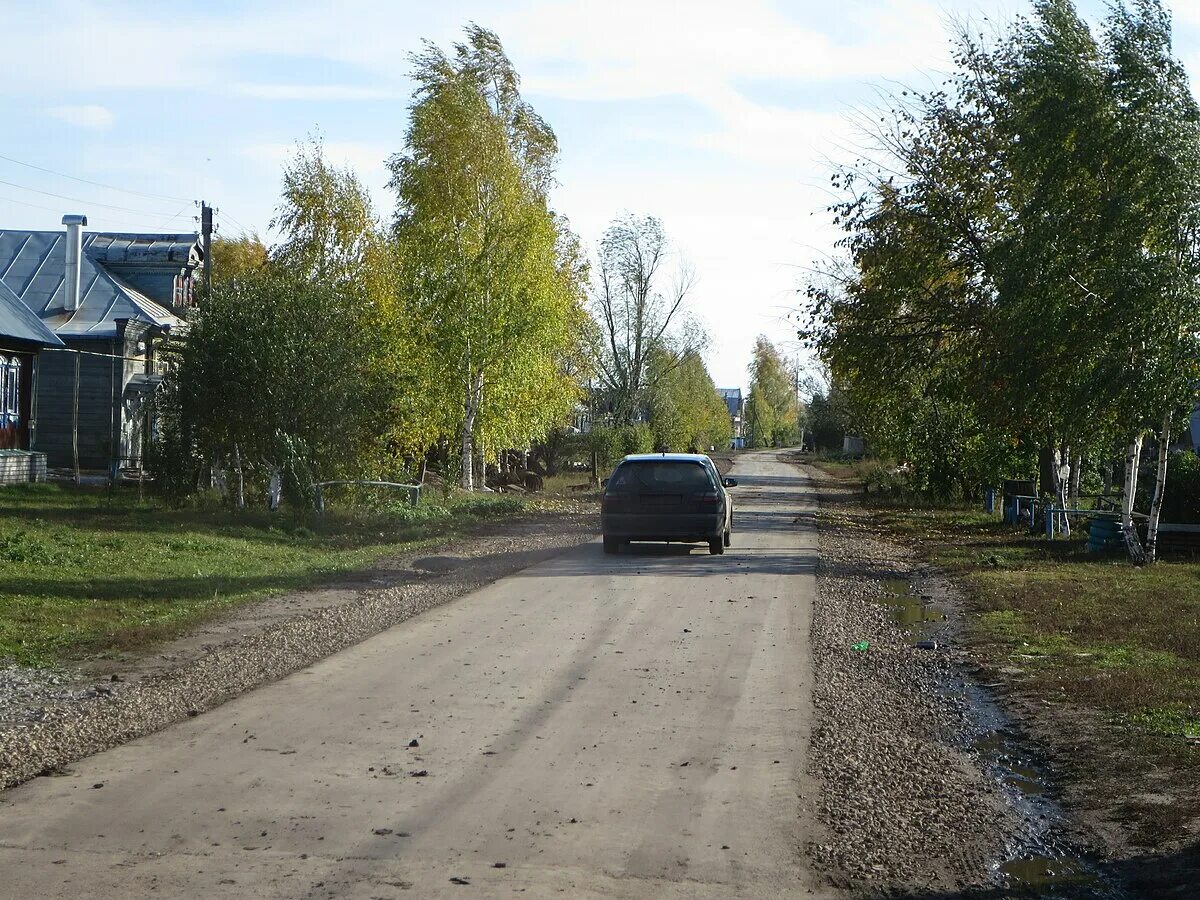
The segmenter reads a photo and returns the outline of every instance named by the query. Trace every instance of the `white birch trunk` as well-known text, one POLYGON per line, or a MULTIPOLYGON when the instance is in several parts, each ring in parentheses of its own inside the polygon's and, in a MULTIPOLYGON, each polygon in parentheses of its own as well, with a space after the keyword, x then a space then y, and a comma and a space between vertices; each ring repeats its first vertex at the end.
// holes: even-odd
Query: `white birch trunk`
POLYGON ((461 447, 462 487, 468 491, 474 491, 474 465, 475 449, 474 434, 482 398, 483 380, 482 374, 475 374, 468 383, 465 402, 463 430, 461 447))
POLYGON ((1072 459, 1072 465, 1070 475, 1070 492, 1069 505, 1073 508, 1078 509, 1081 479, 1081 474, 1083 466, 1083 459, 1081 455, 1078 455, 1072 459))
POLYGON ((1158 440, 1158 455, 1155 487, 1149 515, 1145 552, 1147 564, 1153 564, 1156 559, 1156 543, 1163 497, 1165 492, 1165 485, 1169 452, 1170 429, 1172 416, 1169 410, 1164 416, 1158 440))
POLYGON ((461 447, 461 487, 468 491, 473 491, 473 470, 474 454, 472 445, 475 413, 469 400, 464 420, 461 447))
MULTIPOLYGON (((1058 490, 1056 499, 1060 508, 1065 509, 1069 507, 1068 499, 1070 476, 1073 465, 1073 458, 1069 446, 1064 445, 1061 451, 1057 473, 1058 490)), ((1064 537, 1070 538, 1071 534, 1071 526, 1069 514, 1065 512, 1060 515, 1060 530, 1064 537)))
POLYGON ((1137 566, 1145 563, 1145 552, 1138 537, 1132 516, 1136 494, 1138 471, 1144 437, 1144 433, 1139 433, 1129 445, 1125 465, 1125 480, 1122 497, 1122 529, 1127 550, 1131 561, 1137 566))
POLYGON ((244 479, 238 443, 234 443, 234 456, 233 460, 236 479, 236 489, 235 502, 238 509, 245 509, 244 488, 244 479))

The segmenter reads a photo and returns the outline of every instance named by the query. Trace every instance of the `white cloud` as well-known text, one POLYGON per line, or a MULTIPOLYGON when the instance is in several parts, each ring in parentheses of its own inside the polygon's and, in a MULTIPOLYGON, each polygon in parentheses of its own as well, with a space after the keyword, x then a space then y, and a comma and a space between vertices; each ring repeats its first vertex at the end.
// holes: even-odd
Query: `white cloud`
POLYGON ((47 109, 45 114, 81 128, 100 130, 108 129, 113 124, 115 117, 109 109, 100 105, 79 105, 75 106, 58 106, 47 109))
POLYGON ((396 99, 407 95, 394 90, 352 85, 282 84, 240 83, 232 86, 232 91, 243 96, 269 100, 293 100, 314 102, 329 101, 346 101, 396 99))

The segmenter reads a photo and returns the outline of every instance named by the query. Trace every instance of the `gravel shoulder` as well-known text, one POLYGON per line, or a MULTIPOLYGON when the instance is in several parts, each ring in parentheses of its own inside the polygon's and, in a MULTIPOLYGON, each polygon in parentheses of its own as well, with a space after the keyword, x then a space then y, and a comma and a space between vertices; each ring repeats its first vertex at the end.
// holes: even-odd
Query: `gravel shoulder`
POLYGON ((37 670, 14 665, 0 666, 0 790, 42 774, 53 774, 75 760, 152 732, 216 706, 256 686, 283 677, 418 614, 594 538, 597 525, 593 514, 577 512, 529 516, 480 528, 467 536, 381 561, 373 567, 347 575, 318 588, 288 593, 243 606, 148 654, 91 662, 69 670, 37 670))
POLYGON ((923 571, 913 553, 860 527, 845 513, 854 496, 819 472, 805 468, 820 492, 818 585, 812 624, 816 722, 812 735, 811 772, 822 784, 819 812, 830 838, 807 848, 815 865, 824 870, 832 883, 863 897, 1002 890, 1004 882, 997 868, 1028 828, 972 743, 979 729, 956 652, 946 646, 953 636, 955 614, 952 594, 923 571), (897 592, 911 589, 946 612, 946 621, 905 629, 892 611, 897 592), (917 640, 935 641, 936 649, 918 649, 917 640))

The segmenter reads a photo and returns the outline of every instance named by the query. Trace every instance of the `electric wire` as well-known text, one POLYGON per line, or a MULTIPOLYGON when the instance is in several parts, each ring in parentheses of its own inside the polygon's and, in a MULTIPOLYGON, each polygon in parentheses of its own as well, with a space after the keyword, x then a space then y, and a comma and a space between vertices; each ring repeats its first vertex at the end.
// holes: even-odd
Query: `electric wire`
POLYGON ((176 202, 193 203, 192 199, 143 192, 120 187, 82 178, 26 162, 1 154, 0 159, 35 170, 65 178, 81 183, 152 199, 158 199, 176 202))
MULTIPOLYGON (((10 203, 19 205, 30 208, 57 214, 62 214, 61 208, 54 208, 9 197, 0 196, 0 203, 10 203)), ((145 227, 145 222, 137 223, 117 218, 110 218, 107 213, 101 213, 106 223, 136 228, 145 227)))
POLYGON ((252 230, 243 225, 241 222, 227 212, 223 212, 220 208, 216 208, 216 213, 219 217, 223 217, 227 219, 234 225, 238 227, 244 235, 249 235, 253 234, 252 230))
POLYGON ((0 179, 0 184, 19 189, 72 202, 130 213, 160 218, 165 214, 161 211, 151 211, 120 206, 63 195, 30 187, 0 179))
MULTIPOLYGON (((59 214, 63 213, 61 208, 54 208, 0 195, 0 203, 11 203, 34 209, 59 214)), ((134 222, 118 218, 112 218, 106 213, 102 213, 105 224, 113 224, 136 229, 147 228, 146 221, 134 222)), ((174 220, 187 211, 188 207, 185 207, 174 215, 159 224, 152 223, 151 227, 158 229, 164 229, 174 220)), ((161 219, 161 216, 155 218, 161 219)))

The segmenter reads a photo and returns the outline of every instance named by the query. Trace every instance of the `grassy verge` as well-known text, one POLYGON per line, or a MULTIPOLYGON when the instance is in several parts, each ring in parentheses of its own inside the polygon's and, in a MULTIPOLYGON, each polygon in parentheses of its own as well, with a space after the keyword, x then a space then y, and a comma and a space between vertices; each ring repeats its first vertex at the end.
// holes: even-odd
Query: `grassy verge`
POLYGON ((390 506, 367 513, 332 509, 322 518, 298 517, 255 511, 235 512, 216 504, 173 508, 154 500, 139 500, 135 491, 27 485, 0 488, 0 660, 8 656, 26 664, 43 665, 81 657, 114 654, 177 635, 196 623, 234 605, 270 594, 300 587, 337 573, 369 565, 384 556, 450 536, 485 520, 519 514, 532 505, 510 497, 479 497, 424 503, 418 507, 390 506))
MULTIPOLYGON (((998 516, 969 509, 893 507, 883 498, 862 497, 865 523, 902 540, 964 587, 968 598, 967 635, 976 656, 1009 685, 1010 690, 1046 712, 1059 728, 1058 743, 1068 749, 1077 775, 1090 782, 1097 806, 1138 795, 1139 780, 1173 772, 1171 787, 1181 790, 1168 815, 1161 805, 1136 810, 1137 800, 1130 801, 1113 817, 1135 826, 1134 843, 1150 844, 1180 835, 1170 822, 1200 812, 1200 617, 1200 561, 1166 557, 1152 567, 1134 568, 1122 556, 1087 553, 1085 534, 1054 542, 1002 524, 998 516), (1087 724, 1072 714, 1087 711, 1087 724)), ((827 473, 857 487, 854 470, 820 464, 827 473)))
POLYGON ((1044 691, 1099 708, 1139 732, 1187 741, 1190 735, 1200 739, 1200 563, 1166 559, 1151 567, 1137 569, 1121 558, 1087 553, 1084 537, 1048 542, 1001 525, 994 517, 965 510, 875 510, 875 521, 893 533, 919 542, 927 558, 968 586, 975 610, 974 635, 996 657, 1003 657, 1025 670, 1032 681, 1044 691))

